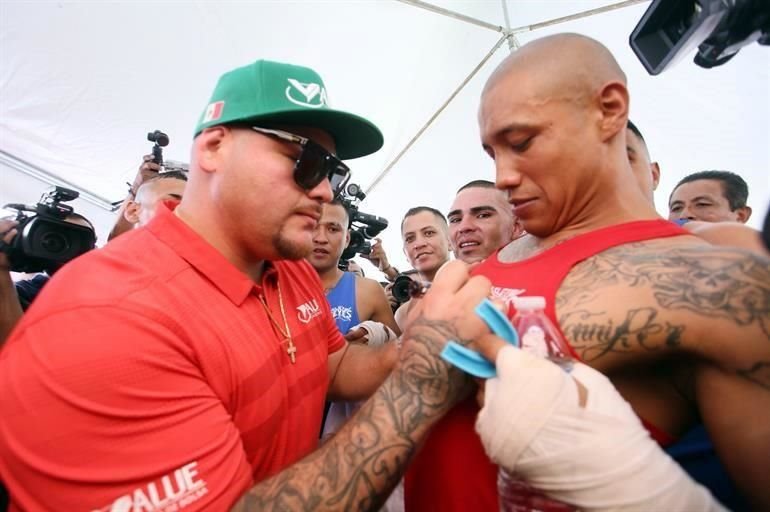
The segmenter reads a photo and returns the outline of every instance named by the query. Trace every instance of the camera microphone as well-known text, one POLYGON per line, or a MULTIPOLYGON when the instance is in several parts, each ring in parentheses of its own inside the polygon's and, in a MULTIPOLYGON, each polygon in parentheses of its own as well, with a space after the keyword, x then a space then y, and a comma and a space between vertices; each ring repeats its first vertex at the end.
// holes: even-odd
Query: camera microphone
POLYGON ((147 134, 147 140, 155 143, 159 146, 163 147, 167 146, 170 142, 169 136, 160 130, 156 130, 147 134))

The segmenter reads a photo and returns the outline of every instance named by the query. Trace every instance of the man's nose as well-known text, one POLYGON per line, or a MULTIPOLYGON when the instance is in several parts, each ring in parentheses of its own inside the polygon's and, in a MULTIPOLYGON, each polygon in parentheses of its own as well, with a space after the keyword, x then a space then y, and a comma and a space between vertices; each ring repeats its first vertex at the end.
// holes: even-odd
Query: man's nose
POLYGON ((522 175, 518 170, 517 166, 512 157, 507 157, 503 154, 495 157, 496 179, 495 185, 499 189, 505 191, 520 186, 522 179, 522 175))
POLYGON ((327 179, 323 179, 317 186, 307 192, 308 196, 313 199, 319 200, 323 203, 327 203, 331 202, 334 196, 331 186, 331 182, 327 179))
POLYGON ((679 219, 696 220, 697 218, 692 210, 689 206, 685 206, 682 210, 679 215, 679 219))
POLYGON ((476 228, 475 222, 472 216, 468 215, 463 217, 460 221, 458 228, 461 233, 466 233, 475 230, 476 228))

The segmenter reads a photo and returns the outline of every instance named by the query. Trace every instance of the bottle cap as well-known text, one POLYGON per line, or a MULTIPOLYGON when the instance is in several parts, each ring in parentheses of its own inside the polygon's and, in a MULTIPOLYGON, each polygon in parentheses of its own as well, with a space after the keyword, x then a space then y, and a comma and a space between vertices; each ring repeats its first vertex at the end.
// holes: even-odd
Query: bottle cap
POLYGON ((541 296, 519 296, 513 298, 513 304, 516 310, 529 310, 544 309, 546 304, 545 298, 541 296))

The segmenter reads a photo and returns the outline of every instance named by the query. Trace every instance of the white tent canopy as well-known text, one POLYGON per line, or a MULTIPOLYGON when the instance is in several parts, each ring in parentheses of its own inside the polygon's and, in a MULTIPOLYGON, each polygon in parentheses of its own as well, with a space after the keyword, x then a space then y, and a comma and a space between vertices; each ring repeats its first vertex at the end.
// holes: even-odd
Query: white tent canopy
POLYGON ((510 50, 504 31, 511 26, 518 44, 556 32, 571 31, 594 37, 609 47, 628 75, 631 98, 631 117, 643 132, 654 159, 661 163, 662 179, 656 198, 659 212, 666 212, 666 199, 676 181, 688 173, 706 169, 727 169, 741 174, 750 185, 750 202, 755 211, 750 224, 758 228, 770 201, 770 50, 756 45, 746 46, 729 64, 706 71, 687 59, 658 77, 649 77, 628 46, 628 36, 649 4, 635 1, 589 16, 570 16, 612 5, 611 1, 549 0, 433 1, 439 8, 462 14, 458 18, 392 0, 260 1, 27 1, 5 0, 0 3, 0 202, 34 202, 54 181, 83 191, 75 206, 97 225, 102 242, 115 217, 106 204, 123 197, 143 154, 150 152, 145 133, 160 128, 172 137, 164 157, 188 162, 192 129, 220 73, 263 57, 311 66, 323 75, 333 106, 364 115, 379 125, 385 136, 385 147, 377 154, 350 162, 355 181, 367 189, 382 175, 361 209, 390 219, 392 227, 382 236, 397 266, 405 267, 397 225, 408 207, 427 204, 446 212, 457 188, 471 179, 494 179, 493 163, 480 149, 476 119, 479 95, 485 79, 510 50), (446 107, 394 164, 390 165, 450 97, 446 107), (563 22, 541 23, 566 16, 563 22), (484 22, 474 24, 462 16, 484 22))

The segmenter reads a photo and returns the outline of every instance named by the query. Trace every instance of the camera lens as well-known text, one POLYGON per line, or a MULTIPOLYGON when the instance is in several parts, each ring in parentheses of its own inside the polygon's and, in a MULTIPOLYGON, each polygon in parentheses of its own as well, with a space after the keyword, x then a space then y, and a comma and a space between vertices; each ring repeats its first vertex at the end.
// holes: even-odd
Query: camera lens
POLYGON ((49 253, 57 255, 68 250, 70 246, 69 242, 65 236, 55 232, 48 232, 41 237, 40 246, 49 253))
POLYGON ((403 303, 410 299, 410 284, 413 282, 410 276, 401 274, 395 278, 391 291, 394 298, 399 302, 403 303))

